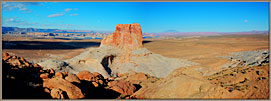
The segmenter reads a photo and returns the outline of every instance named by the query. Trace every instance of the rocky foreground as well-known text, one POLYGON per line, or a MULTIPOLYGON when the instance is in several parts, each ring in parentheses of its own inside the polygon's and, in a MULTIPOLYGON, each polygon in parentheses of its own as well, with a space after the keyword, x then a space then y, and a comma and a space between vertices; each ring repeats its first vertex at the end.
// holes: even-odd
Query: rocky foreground
POLYGON ((265 63, 260 66, 235 67, 227 69, 210 76, 204 76, 199 72, 194 69, 188 68, 190 67, 176 69, 165 78, 158 78, 151 76, 148 74, 132 72, 117 75, 117 77, 112 77, 106 78, 96 72, 91 73, 88 71, 82 71, 76 74, 65 72, 56 72, 52 69, 42 70, 45 69, 37 64, 30 63, 22 57, 12 56, 7 53, 3 53, 3 99, 24 99, 22 98, 30 99, 34 98, 37 99, 48 99, 52 98, 59 99, 95 99, 99 98, 106 99, 153 99, 186 98, 208 99, 213 98, 215 99, 220 98, 226 99, 239 98, 258 98, 265 99, 269 98, 269 79, 268 74, 269 69, 268 67, 269 63, 265 63))
POLYGON ((205 78, 212 82, 211 83, 224 88, 225 89, 226 89, 230 92, 238 91, 242 92, 242 98, 259 99, 268 99, 269 97, 269 79, 270 81, 269 74, 269 63, 263 63, 259 66, 246 66, 229 68, 227 69, 210 76, 206 76, 205 78))
POLYGON ((117 80, 115 77, 105 78, 100 74, 96 72, 91 73, 88 71, 82 71, 77 74, 73 74, 66 72, 56 72, 52 69, 43 70, 43 67, 39 66, 38 64, 34 64, 30 63, 22 57, 12 56, 7 53, 3 53, 3 57, 2 61, 3 65, 3 99, 20 99, 24 98, 31 99, 33 98, 38 99, 46 99, 50 98, 63 99, 75 99, 88 98, 86 99, 92 98, 96 99, 97 98, 104 98, 102 99, 111 98, 109 99, 123 98, 130 99, 132 94, 140 88, 141 88, 140 83, 130 83, 133 82, 139 82, 143 81, 154 82, 158 80, 158 78, 152 77, 148 75, 141 73, 135 73, 128 75, 124 74, 119 76, 117 80), (127 78, 129 80, 123 80, 127 78))

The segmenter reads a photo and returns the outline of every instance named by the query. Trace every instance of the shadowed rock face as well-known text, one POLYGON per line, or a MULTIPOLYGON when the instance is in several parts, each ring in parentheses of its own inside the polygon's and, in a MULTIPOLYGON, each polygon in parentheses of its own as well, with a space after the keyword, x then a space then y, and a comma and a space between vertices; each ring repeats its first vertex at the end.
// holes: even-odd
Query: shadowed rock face
POLYGON ((115 32, 111 35, 104 38, 101 43, 101 47, 107 45, 120 48, 121 49, 127 51, 135 50, 136 49, 143 48, 142 41, 143 41, 141 27, 138 23, 135 23, 131 24, 117 24, 115 32))
POLYGON ((105 99, 109 98, 111 99, 128 97, 133 94, 136 90, 136 86, 129 82, 128 81, 120 80, 115 81, 115 78, 111 78, 110 80, 106 79, 100 74, 96 72, 82 71, 76 74, 72 74, 67 72, 56 72, 52 69, 41 70, 44 68, 37 64, 33 64, 21 57, 16 56, 12 56, 7 53, 3 53, 2 65, 3 67, 3 98, 6 99, 47 99, 51 98, 62 99, 79 99, 83 98, 90 99, 90 98, 97 99, 101 98, 105 99), (126 96, 120 96, 121 94, 126 96))

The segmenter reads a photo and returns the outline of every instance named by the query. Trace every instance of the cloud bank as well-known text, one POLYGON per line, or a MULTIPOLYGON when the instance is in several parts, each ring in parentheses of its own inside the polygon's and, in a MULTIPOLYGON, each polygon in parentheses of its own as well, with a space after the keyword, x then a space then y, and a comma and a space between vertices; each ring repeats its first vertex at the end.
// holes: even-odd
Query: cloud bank
POLYGON ((2 5, 3 9, 2 7, 3 11, 11 11, 17 9, 20 11, 24 11, 26 14, 26 12, 29 13, 32 11, 29 9, 28 10, 28 6, 39 6, 42 4, 38 2, 3 2, 2 5))

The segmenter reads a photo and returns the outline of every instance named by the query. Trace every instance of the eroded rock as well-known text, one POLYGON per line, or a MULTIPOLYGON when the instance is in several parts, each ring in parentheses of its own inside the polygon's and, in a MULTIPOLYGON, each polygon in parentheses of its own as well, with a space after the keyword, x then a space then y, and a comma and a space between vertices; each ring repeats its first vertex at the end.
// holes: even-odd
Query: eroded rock
POLYGON ((77 74, 75 75, 81 80, 94 81, 95 81, 94 78, 95 76, 91 73, 88 71, 82 71, 77 74))
POLYGON ((128 51, 135 50, 141 48, 143 48, 142 41, 143 41, 141 27, 138 23, 135 23, 131 24, 117 24, 115 32, 114 31, 113 35, 105 37, 102 41, 101 43, 101 47, 106 45, 106 46, 110 45, 109 46, 117 47, 124 50, 124 51, 128 51))
POLYGON ((64 93, 61 89, 55 88, 52 89, 50 95, 51 93, 52 98, 60 99, 64 99, 64 97, 63 93, 64 93))
POLYGON ((65 77, 65 81, 66 80, 70 82, 74 82, 81 83, 80 79, 74 74, 67 74, 69 75, 65 77))
POLYGON ((71 99, 75 99, 84 98, 84 96, 80 89, 79 88, 68 81, 61 78, 53 78, 48 80, 47 80, 43 82, 43 86, 51 89, 56 88, 60 89, 66 92, 69 98, 71 99))
POLYGON ((136 88, 133 84, 127 81, 121 80, 114 80, 116 81, 111 81, 109 84, 109 85, 113 91, 114 89, 115 91, 120 93, 124 95, 131 95, 135 92, 136 88))

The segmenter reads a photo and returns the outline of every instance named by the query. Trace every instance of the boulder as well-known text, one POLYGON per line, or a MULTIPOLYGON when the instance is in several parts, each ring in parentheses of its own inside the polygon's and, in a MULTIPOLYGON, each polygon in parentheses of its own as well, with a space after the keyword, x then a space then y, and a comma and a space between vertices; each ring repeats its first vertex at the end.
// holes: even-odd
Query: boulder
POLYGON ((40 78, 45 79, 50 78, 48 76, 50 75, 47 73, 42 73, 41 75, 40 73, 40 78))
POLYGON ((39 65, 35 63, 35 64, 32 66, 36 68, 41 67, 39 65))
POLYGON ((104 78, 101 74, 97 72, 94 72, 92 73, 96 79, 104 79, 104 78))
POLYGON ((62 90, 57 88, 54 88, 52 89, 50 95, 51 93, 52 98, 60 99, 64 99, 63 92, 62 90))
POLYGON ((49 69, 50 74, 55 74, 55 73, 54 69, 49 69))
POLYGON ((55 75, 55 77, 64 78, 63 73, 59 72, 56 72, 55 75))
POLYGON ((96 82, 92 82, 93 86, 95 87, 99 87, 99 84, 96 82))
POLYGON ((8 53, 3 53, 2 55, 2 59, 5 61, 9 59, 11 56, 10 57, 8 53))
POLYGON ((104 84, 104 81, 102 80, 98 80, 98 83, 102 85, 104 84))
POLYGON ((23 57, 19 57, 19 60, 23 62, 27 62, 26 61, 23 57))
POLYGON ((2 57, 6 57, 10 55, 9 54, 5 52, 3 52, 2 57))
POLYGON ((116 81, 111 81, 109 84, 109 85, 111 88, 113 90, 124 95, 131 95, 135 92, 136 88, 133 84, 127 81, 121 80, 114 80, 116 81))
POLYGON ((82 71, 77 74, 75 75, 81 80, 94 81, 95 81, 95 76, 91 73, 88 71, 82 71))
POLYGON ((67 74, 69 75, 65 77, 65 81, 66 80, 70 82, 72 82, 81 83, 81 82, 78 77, 74 74, 67 74))
POLYGON ((44 92, 51 94, 49 93, 51 93, 50 89, 46 88, 44 88, 44 92))
POLYGON ((84 96, 80 88, 79 88, 68 81, 61 78, 51 78, 53 79, 46 80, 43 82, 43 86, 48 88, 50 89, 57 88, 62 90, 65 91, 70 99, 75 99, 84 98, 84 96))
POLYGON ((138 73, 134 75, 129 75, 128 79, 129 77, 129 80, 139 81, 146 80, 148 78, 146 74, 142 73, 138 73))

